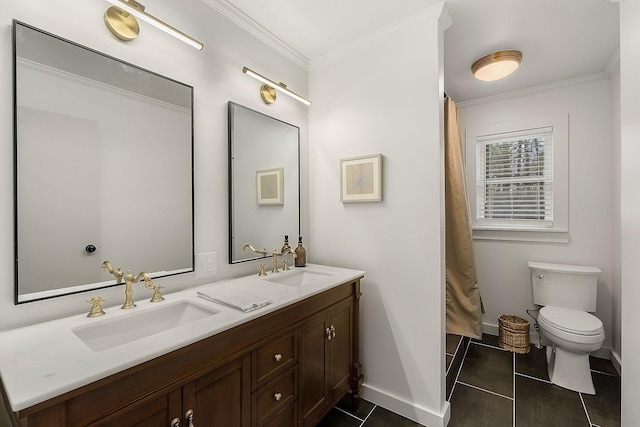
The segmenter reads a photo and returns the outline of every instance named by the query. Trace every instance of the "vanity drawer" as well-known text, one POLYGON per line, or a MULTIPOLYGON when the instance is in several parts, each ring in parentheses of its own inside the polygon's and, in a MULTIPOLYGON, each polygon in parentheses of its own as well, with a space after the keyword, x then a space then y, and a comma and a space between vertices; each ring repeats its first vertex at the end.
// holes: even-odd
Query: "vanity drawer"
POLYGON ((297 396, 297 370, 295 366, 266 384, 253 394, 253 407, 254 415, 253 419, 257 421, 257 425, 261 426, 268 422, 278 413, 278 419, 281 411, 295 401, 297 396))
POLYGON ((279 413, 272 419, 265 424, 259 424, 259 427, 296 427, 298 423, 297 422, 297 406, 295 403, 290 405, 279 413))
POLYGON ((284 335, 268 341, 259 346, 254 354, 255 358, 255 377, 254 390, 258 388, 282 372, 294 365, 297 361, 297 351, 295 330, 284 335))

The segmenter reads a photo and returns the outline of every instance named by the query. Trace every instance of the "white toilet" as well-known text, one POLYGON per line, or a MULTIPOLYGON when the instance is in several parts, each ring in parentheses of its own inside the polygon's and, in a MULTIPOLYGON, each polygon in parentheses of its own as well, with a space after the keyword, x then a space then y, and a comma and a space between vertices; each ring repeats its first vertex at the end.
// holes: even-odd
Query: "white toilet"
POLYGON ((595 394, 589 363, 589 353, 600 349, 605 337, 602 321, 588 312, 596 312, 597 288, 597 280, 601 270, 596 267, 529 262, 532 280, 534 304, 541 306, 538 317, 538 322, 543 339, 548 339, 546 351, 549 377, 552 383, 571 390, 588 394, 595 394))

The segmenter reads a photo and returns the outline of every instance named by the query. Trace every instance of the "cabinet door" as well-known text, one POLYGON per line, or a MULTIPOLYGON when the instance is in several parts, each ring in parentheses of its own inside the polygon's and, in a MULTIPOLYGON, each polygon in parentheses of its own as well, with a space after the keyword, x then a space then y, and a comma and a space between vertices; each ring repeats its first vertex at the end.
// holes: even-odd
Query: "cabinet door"
POLYGON ((183 411, 181 425, 189 426, 186 414, 191 411, 194 425, 199 427, 203 426, 218 427, 248 427, 250 423, 251 380, 250 371, 250 353, 228 363, 222 367, 202 376, 193 382, 183 386, 183 411))
POLYGON ((323 412, 329 398, 329 385, 327 381, 327 362, 329 349, 326 331, 327 327, 327 313, 323 312, 319 315, 313 317, 300 327, 299 332, 299 408, 303 426, 314 425, 317 420, 319 414, 323 412))
POLYGON ((329 328, 331 332, 329 364, 329 382, 331 399, 340 398, 349 390, 352 371, 352 343, 353 341, 352 328, 353 305, 351 300, 337 304, 331 311, 329 328))

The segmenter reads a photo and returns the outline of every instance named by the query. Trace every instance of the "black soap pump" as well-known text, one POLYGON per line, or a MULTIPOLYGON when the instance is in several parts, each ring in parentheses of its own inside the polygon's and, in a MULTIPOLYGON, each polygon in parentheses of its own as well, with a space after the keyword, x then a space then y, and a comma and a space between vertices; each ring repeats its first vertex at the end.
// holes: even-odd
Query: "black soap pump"
POLYGON ((306 250, 303 246, 302 241, 302 236, 299 236, 298 243, 298 245, 295 250, 296 255, 295 262, 295 267, 305 267, 306 265, 306 250))

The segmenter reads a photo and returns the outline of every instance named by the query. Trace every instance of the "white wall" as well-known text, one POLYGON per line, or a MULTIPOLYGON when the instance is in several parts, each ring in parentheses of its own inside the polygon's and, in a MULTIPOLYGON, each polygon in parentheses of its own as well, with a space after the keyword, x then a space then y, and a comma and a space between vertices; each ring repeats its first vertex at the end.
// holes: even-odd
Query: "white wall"
POLYGON ((640 417, 640 406, 637 401, 640 394, 640 336, 637 331, 640 320, 640 311, 637 306, 640 301, 640 264, 639 260, 640 248, 640 191, 638 187, 640 180, 640 167, 638 163, 640 156, 640 83, 640 8, 640 2, 629 0, 620 0, 620 34, 621 126, 621 246, 622 262, 622 358, 624 362, 622 381, 622 426, 636 426, 640 417))
MULTIPOLYGON (((444 400, 444 359, 443 186, 442 121, 443 97, 441 60, 442 56, 442 28, 438 27, 441 5, 413 22, 385 31, 384 37, 371 37, 345 49, 338 55, 312 63, 310 73, 310 97, 315 101, 310 113, 311 129, 310 146, 310 238, 305 243, 310 261, 366 270, 361 301, 361 357, 365 379, 364 396, 375 403, 429 426, 447 425, 449 405, 444 400), (377 153, 383 154, 383 201, 379 203, 340 203, 340 159, 377 153)), ((448 14, 442 17, 444 27, 448 14)))
POLYGON ((621 94, 619 57, 618 62, 612 75, 610 81, 612 124, 612 277, 612 321, 611 342, 612 360, 617 364, 621 363, 622 350, 621 346, 622 336, 622 288, 621 241, 621 130, 620 111, 621 107, 620 98, 621 94))
POLYGON ((601 76, 514 95, 459 104, 462 127, 468 129, 496 123, 513 122, 569 114, 569 244, 533 243, 529 242, 475 241, 477 276, 486 312, 483 319, 486 330, 497 334, 498 317, 503 314, 515 314, 530 320, 525 310, 534 307, 527 261, 533 261, 598 266, 603 272, 598 281, 598 299, 596 315, 603 321, 606 335, 605 347, 610 347, 612 335, 612 194, 612 153, 610 88, 608 78, 601 76))
MULTIPOLYGON (((308 137, 308 107, 285 96, 267 107, 258 96, 260 84, 242 73, 242 67, 247 66, 288 85, 301 93, 307 93, 307 70, 298 65, 224 17, 201 0, 155 0, 146 10, 204 42, 204 51, 198 51, 142 22, 141 35, 134 42, 124 43, 114 38, 103 24, 103 14, 109 4, 101 1, 68 2, 60 0, 31 0, 18 2, 1 0, 0 21, 5 24, 0 33, 0 95, 0 204, 4 207, 0 212, 0 330, 86 311, 89 305, 84 301, 97 293, 108 300, 107 306, 122 304, 122 287, 14 306, 13 221, 13 198, 12 61, 11 22, 13 18, 193 86, 194 91, 195 203, 195 252, 218 251, 218 275, 214 280, 257 272, 257 263, 228 266, 227 159, 227 102, 231 100, 301 127, 302 168, 306 170, 308 137)), ((169 292, 210 281, 206 279, 195 280, 192 273, 157 281, 169 292)), ((152 251, 154 247, 146 247, 144 242, 133 242, 139 249, 152 251)), ((139 287, 137 299, 147 298, 146 292, 139 287)), ((122 267, 127 269, 126 260, 121 260, 122 267)))

